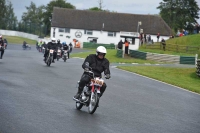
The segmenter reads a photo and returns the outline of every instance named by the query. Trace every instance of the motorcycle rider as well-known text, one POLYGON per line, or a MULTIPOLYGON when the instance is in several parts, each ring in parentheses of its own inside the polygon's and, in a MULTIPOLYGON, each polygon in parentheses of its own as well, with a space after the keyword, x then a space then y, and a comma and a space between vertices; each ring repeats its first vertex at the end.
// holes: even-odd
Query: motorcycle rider
POLYGON ((69 44, 70 50, 70 54, 72 51, 72 46, 73 48, 71 41, 69 44))
POLYGON ((61 45, 59 38, 57 41, 58 48, 62 49, 62 43, 61 45))
POLYGON ((6 38, 4 38, 4 43, 6 43, 5 49, 6 48, 7 48, 8 43, 6 38))
MULTIPOLYGON (((101 77, 101 74, 103 71, 106 76, 104 77, 109 80, 110 76, 109 62, 105 57, 105 56, 107 52, 106 48, 102 46, 98 46, 96 50, 96 54, 91 54, 88 56, 86 58, 83 64, 82 63, 82 68, 85 70, 80 80, 77 94, 74 97, 74 99, 79 99, 80 96, 83 90, 84 86, 90 82, 91 81, 91 77, 87 74, 87 71, 89 71, 89 68, 85 65, 87 61, 88 64, 89 62, 89 67, 92 68, 93 73, 94 71, 94 76, 97 77, 101 77)), ((106 88, 107 87, 105 83, 104 83, 101 88, 100 90, 101 94, 100 96, 102 96, 106 88)))
POLYGON ((69 58, 69 46, 65 43, 67 42, 63 42, 63 50, 61 56, 63 55, 65 49, 66 50, 68 51, 68 53, 67 51, 68 57, 69 58))
POLYGON ((57 48, 56 39, 54 38, 52 38, 50 43, 49 41, 47 45, 47 50, 45 50, 44 59, 45 62, 46 60, 46 58, 49 53, 49 50, 52 49, 54 50, 53 56, 53 60, 52 63, 55 63, 54 59, 56 59, 56 54, 57 48))
POLYGON ((1 49, 0 47, 1 54, 0 59, 4 58, 3 57, 4 51, 4 43, 2 35, 0 35, 0 43, 1 49))

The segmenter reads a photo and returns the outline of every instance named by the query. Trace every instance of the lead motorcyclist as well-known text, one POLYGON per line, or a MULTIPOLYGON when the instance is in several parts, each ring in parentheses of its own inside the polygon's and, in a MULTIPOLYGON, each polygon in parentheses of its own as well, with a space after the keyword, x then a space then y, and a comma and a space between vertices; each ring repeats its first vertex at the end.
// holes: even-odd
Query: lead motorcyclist
MULTIPOLYGON (((82 63, 82 67, 85 71, 82 76, 80 80, 77 94, 74 97, 74 99, 79 99, 80 96, 83 90, 84 86, 90 82, 91 81, 91 77, 87 74, 87 71, 89 71, 89 68, 85 65, 87 61, 89 63, 89 67, 92 68, 93 73, 94 71, 94 76, 97 77, 101 77, 101 74, 103 71, 106 76, 104 77, 109 80, 110 76, 109 62, 105 57, 105 56, 107 52, 106 48, 102 46, 98 46, 96 50, 96 54, 91 54, 88 56, 86 58, 83 64, 82 63)), ((100 90, 101 94, 99 95, 102 96, 107 86, 104 82, 100 90)))
POLYGON ((49 53, 49 50, 52 49, 54 50, 53 56, 53 60, 52 63, 55 63, 54 59, 56 59, 56 54, 57 48, 56 39, 54 38, 52 38, 50 43, 49 41, 47 45, 47 50, 45 50, 44 59, 45 62, 46 60, 46 58, 49 53))
POLYGON ((0 35, 0 43, 1 49, 0 47, 1 54, 0 59, 4 58, 3 57, 4 51, 4 43, 2 35, 0 35))

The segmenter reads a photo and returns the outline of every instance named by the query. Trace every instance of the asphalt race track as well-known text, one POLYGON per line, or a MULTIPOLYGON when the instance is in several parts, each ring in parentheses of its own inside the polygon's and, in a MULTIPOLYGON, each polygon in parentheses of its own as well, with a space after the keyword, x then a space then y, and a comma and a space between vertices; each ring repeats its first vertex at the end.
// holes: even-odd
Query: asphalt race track
MULTIPOLYGON (((3 58, 0 62, 0 133, 200 133, 200 95, 186 91, 170 85, 137 75, 111 67, 111 79, 105 80, 108 87, 100 101, 100 106, 93 115, 87 113, 87 107, 83 107, 81 111, 76 110, 75 103, 72 98, 77 91, 76 84, 83 72, 81 65, 84 59, 72 58, 65 62, 62 60, 57 61, 49 67, 43 62, 43 55, 37 51, 33 45, 31 50, 22 50, 21 45, 12 45, 10 44, 6 50, 3 58)), ((84 51, 79 49, 74 49, 73 52, 79 52, 84 51)))

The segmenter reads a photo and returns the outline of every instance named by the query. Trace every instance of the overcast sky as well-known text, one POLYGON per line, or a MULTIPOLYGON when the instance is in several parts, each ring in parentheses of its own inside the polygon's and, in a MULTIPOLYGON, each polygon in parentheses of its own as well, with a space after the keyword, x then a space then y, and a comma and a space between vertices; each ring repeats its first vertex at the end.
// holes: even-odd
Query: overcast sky
MULTIPOLYGON (((159 6, 159 3, 163 0, 102 0, 103 2, 103 9, 107 9, 111 11, 116 11, 122 13, 142 14, 159 14, 159 10, 155 8, 159 6)), ((9 0, 12 2, 15 14, 17 16, 18 20, 21 20, 21 15, 22 17, 23 12, 26 12, 26 10, 25 6, 30 6, 31 1, 32 1, 38 6, 42 5, 46 5, 52 0, 9 0)), ((93 7, 99 7, 98 1, 101 1, 99 0, 65 0, 69 3, 70 3, 76 7, 76 9, 87 9, 93 7)), ((198 4, 199 8, 200 6, 200 0, 196 0, 198 4)), ((200 25, 200 18, 198 21, 200 25)))

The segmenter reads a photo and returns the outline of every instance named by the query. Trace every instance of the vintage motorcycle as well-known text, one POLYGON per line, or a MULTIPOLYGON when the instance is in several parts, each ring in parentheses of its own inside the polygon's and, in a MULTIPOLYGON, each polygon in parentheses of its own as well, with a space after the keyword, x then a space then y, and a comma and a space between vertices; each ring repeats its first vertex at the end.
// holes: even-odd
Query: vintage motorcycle
POLYGON ((65 63, 68 57, 68 50, 64 50, 63 53, 62 59, 63 59, 65 63))
POLYGON ((42 53, 45 53, 45 47, 43 45, 42 49, 42 53))
POLYGON ((28 44, 23 44, 22 46, 23 50, 29 49, 30 50, 31 50, 31 46, 28 44))
POLYGON ((54 51, 55 50, 51 49, 50 48, 48 56, 46 57, 46 61, 44 62, 48 65, 46 66, 50 66, 53 60, 53 55, 54 51))
MULTIPOLYGON (((81 95, 80 95, 79 99, 72 98, 76 101, 76 109, 80 110, 83 106, 83 105, 87 107, 88 107, 88 112, 91 114, 93 114, 96 110, 98 106, 100 98, 100 89, 102 86, 104 82, 104 80, 103 79, 99 77, 95 77, 93 72, 91 71, 91 67, 89 71, 86 72, 90 75, 89 76, 93 77, 91 79, 91 80, 84 88, 81 95)), ((79 85, 79 80, 78 83, 79 85)))
POLYGON ((57 62, 61 57, 61 49, 58 49, 57 52, 57 62))

